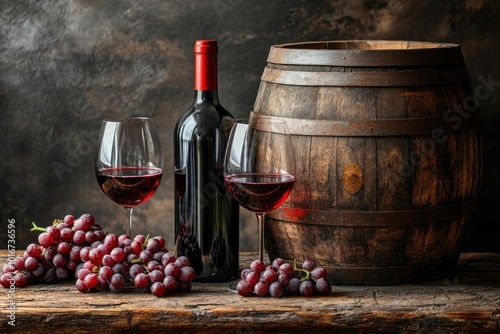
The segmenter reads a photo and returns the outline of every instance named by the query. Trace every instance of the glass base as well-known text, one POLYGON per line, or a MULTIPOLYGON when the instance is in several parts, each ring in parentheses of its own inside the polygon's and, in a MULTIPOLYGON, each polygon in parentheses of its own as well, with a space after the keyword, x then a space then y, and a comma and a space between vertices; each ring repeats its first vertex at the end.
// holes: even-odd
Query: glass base
POLYGON ((237 293, 237 285, 239 281, 240 280, 236 280, 231 282, 228 284, 228 291, 235 293, 237 293))

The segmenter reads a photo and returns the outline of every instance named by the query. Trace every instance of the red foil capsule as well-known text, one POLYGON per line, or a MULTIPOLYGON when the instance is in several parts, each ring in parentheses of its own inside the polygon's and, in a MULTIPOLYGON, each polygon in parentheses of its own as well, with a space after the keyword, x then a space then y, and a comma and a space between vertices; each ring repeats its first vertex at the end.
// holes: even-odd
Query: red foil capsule
POLYGON ((217 90, 217 52, 218 50, 217 41, 213 40, 197 40, 194 45, 195 63, 194 90, 206 91, 217 90))

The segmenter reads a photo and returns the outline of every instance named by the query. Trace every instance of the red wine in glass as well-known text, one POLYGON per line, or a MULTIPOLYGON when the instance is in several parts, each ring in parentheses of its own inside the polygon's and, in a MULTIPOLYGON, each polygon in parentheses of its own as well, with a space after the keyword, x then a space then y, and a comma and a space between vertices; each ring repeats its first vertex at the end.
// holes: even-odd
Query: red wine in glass
POLYGON ((162 176, 162 171, 160 168, 138 167, 120 167, 116 168, 101 168, 96 173, 97 179, 100 186, 104 193, 115 202, 125 207, 133 207, 143 203, 153 196, 160 183, 162 176))
POLYGON ((157 130, 152 118, 142 117, 132 117, 120 121, 104 120, 101 126, 95 163, 95 171, 98 183, 105 194, 111 199, 125 208, 127 219, 126 234, 132 237, 132 213, 135 207, 145 202, 152 197, 159 185, 162 177, 163 159, 161 146, 157 130))
MULTIPOLYGON (((287 127, 286 120, 270 117, 272 118, 254 116, 253 118, 236 120, 232 125, 224 162, 224 181, 229 194, 243 207, 256 213, 259 231, 259 260, 264 262, 264 222, 265 214, 278 208, 287 200, 295 182, 295 162, 291 138, 287 127)), ((229 291, 236 291, 234 285, 230 284, 229 291)))
POLYGON ((266 213, 274 210, 281 206, 287 199, 294 185, 295 179, 292 175, 286 174, 276 174, 254 173, 252 174, 236 174, 226 175, 225 178, 227 189, 240 205, 249 210, 258 213, 266 213))
POLYGON ((295 184, 295 162, 291 139, 286 122, 286 120, 272 117, 264 117, 254 116, 253 118, 236 120, 232 126, 224 161, 224 180, 229 193, 243 207, 256 213, 259 227, 259 260, 264 261, 264 222, 265 214, 278 208, 286 201, 295 184))

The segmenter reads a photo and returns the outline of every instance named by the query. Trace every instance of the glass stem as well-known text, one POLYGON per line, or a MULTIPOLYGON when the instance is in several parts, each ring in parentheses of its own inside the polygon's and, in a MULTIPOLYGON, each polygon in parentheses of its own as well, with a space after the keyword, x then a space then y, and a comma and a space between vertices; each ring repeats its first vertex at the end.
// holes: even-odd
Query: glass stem
POLYGON ((125 209, 127 218, 126 227, 126 234, 130 237, 132 238, 132 230, 131 232, 132 226, 132 218, 133 208, 129 207, 129 208, 126 207, 125 209))
POLYGON ((264 221, 264 214, 257 214, 257 218, 259 227, 259 259, 260 261, 264 261, 264 247, 265 249, 264 242, 264 225, 263 227, 264 221))

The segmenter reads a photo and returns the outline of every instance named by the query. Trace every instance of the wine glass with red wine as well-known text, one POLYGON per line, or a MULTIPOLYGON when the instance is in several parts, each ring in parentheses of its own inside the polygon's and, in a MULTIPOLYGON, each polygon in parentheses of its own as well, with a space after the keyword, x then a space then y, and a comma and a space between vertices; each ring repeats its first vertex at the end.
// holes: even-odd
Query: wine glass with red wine
POLYGON ((101 127, 95 166, 97 180, 103 192, 112 200, 125 208, 127 217, 126 234, 131 236, 133 208, 145 202, 152 197, 159 185, 162 177, 163 165, 162 151, 158 134, 153 119, 142 117, 134 117, 121 121, 112 121, 104 120, 101 127))
POLYGON ((276 118, 251 118, 243 120, 236 120, 232 127, 225 158, 224 173, 225 184, 229 192, 242 207, 256 213, 259 226, 259 259, 263 262, 264 252, 264 222, 265 214, 278 208, 286 201, 293 187, 295 180, 295 162, 292 144, 286 121, 276 118))

